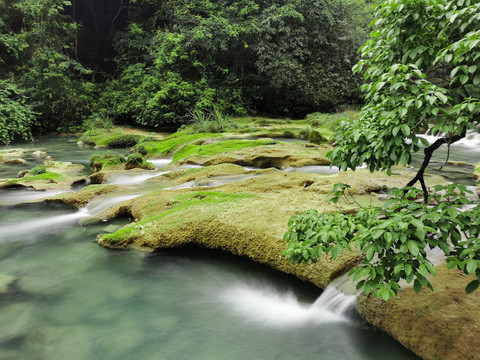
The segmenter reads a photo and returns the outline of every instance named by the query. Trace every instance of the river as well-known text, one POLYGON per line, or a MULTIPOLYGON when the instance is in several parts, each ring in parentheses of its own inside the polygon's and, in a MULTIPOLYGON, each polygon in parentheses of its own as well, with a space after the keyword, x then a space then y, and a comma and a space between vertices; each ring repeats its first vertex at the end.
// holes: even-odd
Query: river
MULTIPOLYGON (((135 251, 112 251, 101 248, 95 242, 96 235, 109 226, 121 225, 131 220, 125 219, 83 227, 78 223, 94 206, 80 211, 54 204, 17 204, 26 200, 38 198, 38 193, 13 190, 0 192, 0 263, 0 281, 10 283, 8 291, 0 287, 0 359, 45 360, 116 359, 156 359, 229 360, 260 359, 383 360, 418 359, 415 355, 387 336, 367 324, 353 311, 329 305, 338 300, 338 292, 320 294, 317 288, 248 260, 201 249, 166 251, 147 254, 135 251)), ((53 137, 33 144, 31 148, 41 148, 58 160, 85 164, 93 150, 78 148, 72 139, 53 137)), ((19 170, 0 165, 1 177, 19 170)), ((134 185, 133 180, 130 194, 143 192, 134 185)), ((346 296, 340 295, 339 301, 345 303, 346 296)), ((26 168, 33 166, 36 160, 32 160, 26 168)))

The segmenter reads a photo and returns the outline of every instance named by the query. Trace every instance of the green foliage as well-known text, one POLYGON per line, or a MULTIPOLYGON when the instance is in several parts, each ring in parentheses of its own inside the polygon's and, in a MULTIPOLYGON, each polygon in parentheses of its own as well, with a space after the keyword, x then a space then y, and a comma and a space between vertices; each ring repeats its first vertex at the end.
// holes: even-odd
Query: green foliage
MULTIPOLYGON (((363 265, 352 270, 350 274, 365 294, 372 292, 386 300, 396 295, 401 279, 412 284, 417 293, 425 286, 433 289, 428 277, 435 274, 435 268, 427 257, 428 249, 440 249, 445 255, 448 268, 458 268, 466 274, 475 274, 476 278, 466 288, 467 292, 475 291, 480 283, 480 248, 478 244, 480 229, 480 203, 466 199, 466 187, 459 185, 435 186, 431 195, 424 181, 424 174, 434 151, 444 144, 448 146, 464 137, 467 130, 475 128, 480 123, 480 70, 478 66, 480 55, 480 5, 477 1, 430 0, 388 0, 378 3, 370 40, 361 48, 362 58, 354 68, 355 72, 362 73, 366 82, 362 87, 366 101, 357 120, 341 123, 336 130, 336 146, 329 154, 332 164, 344 170, 366 164, 371 171, 384 170, 391 174, 390 168, 395 165, 410 165, 413 155, 424 145, 424 160, 414 178, 402 189, 393 189, 390 198, 383 207, 370 206, 362 209, 354 216, 338 212, 319 215, 313 210, 291 219, 285 238, 290 244, 284 255, 296 262, 315 260, 323 253, 329 254, 334 258, 353 244, 365 255, 363 265), (431 128, 435 135, 443 134, 432 145, 416 135, 421 128, 431 128), (422 190, 410 187, 418 182, 422 190), (424 202, 417 200, 423 194, 424 202)), ((332 191, 332 202, 337 203, 348 189, 348 185, 338 184, 332 191)))
MULTIPOLYGON (((27 129, 34 128, 42 130, 63 130, 74 129, 79 126, 83 117, 90 112, 91 97, 94 86, 83 77, 90 73, 72 58, 73 42, 77 27, 65 13, 65 7, 70 5, 70 1, 58 0, 43 0, 39 1, 25 0, 5 0, 0 3, 0 70, 0 80, 11 78, 24 95, 21 104, 29 107, 24 111, 25 117, 29 119, 27 129), (35 110, 38 121, 33 122, 32 115, 26 115, 31 109, 35 110)), ((20 134, 28 134, 19 125, 20 134)), ((17 110, 17 114, 23 111, 17 110)))
POLYGON ((305 120, 310 123, 311 126, 315 128, 320 127, 331 130, 336 130, 337 125, 342 121, 350 122, 358 117, 358 113, 354 111, 343 111, 345 112, 329 114, 321 113, 317 112, 309 114, 305 117, 305 120))
POLYGON ((0 80, 0 143, 7 144, 16 139, 28 140, 32 139, 32 128, 36 121, 37 114, 27 102, 24 91, 18 88, 16 84, 10 80, 0 80))
POLYGON ((198 109, 191 112, 191 125, 185 128, 186 131, 191 131, 194 133, 215 133, 229 131, 238 128, 238 123, 230 116, 225 114, 221 111, 214 105, 213 111, 209 112, 205 112, 198 109))
MULTIPOLYGON (((351 0, 345 3, 313 0, 264 2, 249 0, 237 2, 225 1, 193 1, 182 0, 173 2, 148 1, 156 10, 149 22, 142 18, 134 19, 123 33, 117 34, 115 46, 118 53, 116 60, 120 72, 118 77, 109 83, 98 103, 99 107, 112 108, 116 119, 130 119, 137 124, 155 127, 186 122, 189 112, 214 113, 218 110, 225 114, 243 115, 252 109, 292 115, 304 114, 313 110, 330 110, 343 103, 358 101, 360 77, 352 78, 350 69, 357 60, 356 48, 366 39, 367 7, 362 0, 351 0)), ((148 2, 138 1, 133 7, 140 8, 148 2)))
MULTIPOLYGON (((427 276, 436 274, 435 268, 427 256, 430 249, 439 248, 445 254, 448 268, 457 268, 468 274, 474 274, 478 278, 467 286, 467 292, 473 291, 480 278, 480 247, 477 242, 480 231, 480 208, 477 201, 468 201, 465 196, 468 191, 463 185, 451 184, 444 186, 435 186, 432 204, 415 201, 422 191, 415 188, 393 189, 390 199, 381 207, 370 206, 362 209, 355 215, 346 215, 339 212, 319 214, 313 209, 290 219, 288 232, 283 236, 290 246, 283 252, 293 262, 317 261, 318 257, 325 253, 335 258, 346 250, 351 250, 353 246, 361 250, 364 255, 363 265, 354 269, 349 273, 357 283, 357 288, 362 288, 365 294, 372 292, 386 300, 396 295, 400 287, 399 282, 403 280, 412 285, 417 294, 424 286, 434 290, 427 276)), ((336 201, 346 187, 339 186, 334 193, 336 201)))
POLYGON ((480 82, 480 69, 477 64, 480 51, 480 20, 477 16, 480 12, 480 4, 472 1, 416 1, 392 0, 382 2, 377 8, 377 17, 370 39, 362 49, 362 59, 354 68, 357 73, 363 73, 366 83, 362 88, 365 94, 366 105, 362 108, 359 119, 351 123, 342 123, 335 139, 338 145, 331 153, 332 162, 343 170, 349 168, 354 169, 360 164, 366 163, 371 171, 385 169, 397 164, 406 165, 411 164, 412 152, 417 152, 422 144, 428 146, 427 142, 416 135, 420 128, 427 128, 433 123, 433 134, 461 135, 479 123, 480 104, 478 86, 480 82))

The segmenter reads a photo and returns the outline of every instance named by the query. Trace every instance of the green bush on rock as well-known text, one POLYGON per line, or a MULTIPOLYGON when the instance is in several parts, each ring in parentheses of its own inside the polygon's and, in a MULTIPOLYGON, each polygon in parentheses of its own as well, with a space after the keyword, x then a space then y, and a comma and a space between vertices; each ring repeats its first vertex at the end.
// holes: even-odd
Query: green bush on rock
POLYGON ((130 154, 128 156, 125 165, 125 169, 128 170, 135 168, 138 168, 150 170, 154 168, 154 166, 150 163, 146 161, 143 155, 139 152, 134 152, 136 153, 130 154))

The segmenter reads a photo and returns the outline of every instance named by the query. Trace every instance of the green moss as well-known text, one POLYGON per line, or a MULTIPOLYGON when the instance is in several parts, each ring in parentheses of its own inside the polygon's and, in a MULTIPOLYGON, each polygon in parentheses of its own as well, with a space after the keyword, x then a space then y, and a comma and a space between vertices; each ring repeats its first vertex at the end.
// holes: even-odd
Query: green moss
POLYGON ((33 176, 45 173, 47 172, 47 167, 44 165, 38 165, 31 169, 30 169, 28 173, 33 176))
POLYGON ((177 132, 163 139, 156 141, 152 141, 144 142, 134 147, 134 151, 139 151, 141 146, 141 150, 147 153, 147 156, 153 156, 162 154, 167 155, 172 153, 176 150, 183 145, 188 144, 197 140, 218 137, 222 136, 222 134, 204 133, 192 134, 188 134, 184 132, 177 132))
MULTIPOLYGON (((189 208, 189 221, 194 221, 192 214, 199 218, 204 218, 215 212, 218 212, 218 207, 223 204, 230 206, 245 199, 251 199, 259 196, 251 193, 228 193, 211 191, 201 191, 185 194, 175 196, 169 204, 171 208, 159 214, 148 216, 136 223, 128 227, 122 229, 110 234, 101 235, 103 241, 109 242, 113 244, 121 243, 127 240, 135 232, 140 232, 150 224, 152 224, 170 215, 176 215, 156 228, 162 231, 172 229, 185 222, 185 218, 181 216, 177 216, 177 213, 189 208), (212 211, 191 211, 191 207, 200 207, 209 209, 212 211)), ((148 206, 154 213, 158 207, 150 202, 148 206)))
POLYGON ((96 129, 87 131, 78 139, 88 145, 94 146, 105 147, 130 147, 138 143, 145 138, 144 136, 132 134, 128 132, 128 130, 121 128, 115 128, 111 129, 96 129))
POLYGON ((12 184, 30 182, 40 180, 48 180, 61 181, 65 179, 66 178, 62 175, 57 173, 51 172, 46 172, 44 173, 32 176, 27 176, 17 179, 12 179, 7 182, 8 184, 12 184))
POLYGON ((89 159, 89 163, 90 167, 96 171, 99 171, 104 168, 113 166, 117 166, 122 164, 126 161, 121 155, 106 153, 101 153, 99 154, 95 154, 91 155, 89 159))
POLYGON ((154 167, 152 163, 146 161, 143 155, 139 152, 135 152, 135 153, 128 155, 125 166, 125 169, 130 170, 128 169, 139 168, 150 170, 154 169, 154 167))
POLYGON ((227 140, 211 144, 199 145, 188 144, 184 146, 174 154, 173 163, 192 154, 196 154, 206 156, 216 155, 217 154, 230 151, 235 151, 250 147, 254 147, 259 146, 276 144, 276 142, 272 140, 255 140, 251 141, 245 140, 227 140))

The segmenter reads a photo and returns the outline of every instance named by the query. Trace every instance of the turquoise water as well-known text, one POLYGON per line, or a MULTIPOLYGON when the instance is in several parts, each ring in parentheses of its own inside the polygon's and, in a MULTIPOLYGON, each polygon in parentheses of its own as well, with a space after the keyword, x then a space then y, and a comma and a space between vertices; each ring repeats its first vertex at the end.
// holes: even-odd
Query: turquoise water
MULTIPOLYGON (((247 260, 199 249, 148 254, 132 251, 111 251, 99 247, 93 240, 106 224, 83 228, 75 224, 62 222, 47 229, 40 226, 7 238, 0 235, 0 274, 13 276, 16 280, 8 296, 0 301, 0 359, 9 359, 278 359, 416 359, 413 355, 391 339, 370 328, 358 318, 344 319, 325 315, 323 310, 312 311, 312 305, 319 294, 318 289, 247 260), (232 301, 231 294, 238 297, 232 301)), ((63 207, 37 206, 1 208, 0 230, 14 223, 31 225, 34 218, 54 218, 76 213, 63 207)))
MULTIPOLYGON (((104 232, 107 225, 119 225, 132 221, 127 219, 85 227, 78 225, 78 221, 86 213, 60 205, 24 204, 12 206, 0 206, 0 359, 44 360, 69 359, 73 360, 92 359, 106 360, 139 359, 243 360, 247 359, 276 360, 306 359, 337 360, 402 360, 418 358, 395 341, 369 326, 356 315, 348 317, 336 314, 316 304, 320 291, 313 286, 244 259, 201 249, 187 249, 147 254, 135 251, 114 251, 101 248, 95 242, 96 234, 104 232), (9 284, 8 291, 2 290, 1 281, 9 284)), ((89 154, 71 145, 68 155, 60 151, 53 158, 64 160, 80 160, 89 154)), ((45 147, 56 146, 63 150, 65 145, 55 145, 55 140, 45 147)), ((6 198, 12 194, 3 192, 0 196, 6 198)))

